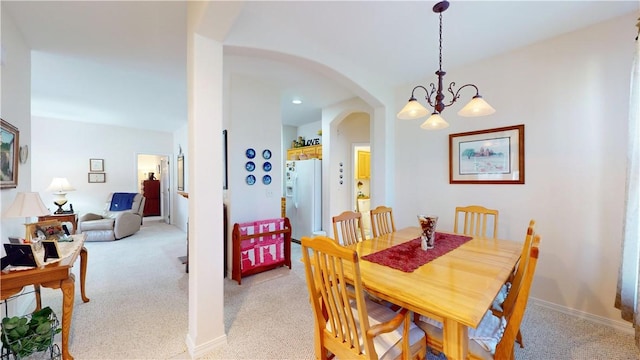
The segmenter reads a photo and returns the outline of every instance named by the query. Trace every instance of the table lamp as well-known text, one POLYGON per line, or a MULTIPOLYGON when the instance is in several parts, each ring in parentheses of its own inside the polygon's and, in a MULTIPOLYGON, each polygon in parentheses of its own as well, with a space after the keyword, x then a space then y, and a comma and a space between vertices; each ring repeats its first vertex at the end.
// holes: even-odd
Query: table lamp
POLYGON ((47 191, 52 191, 55 196, 54 200, 54 204, 58 206, 58 208, 55 212, 55 214, 63 214, 67 212, 61 207, 67 203, 66 193, 70 191, 75 191, 75 188, 72 187, 66 178, 53 178, 52 182, 47 189, 47 191))
MULTIPOLYGON (((11 206, 4 212, 3 217, 25 217, 25 225, 31 223, 30 218, 40 216, 49 215, 50 213, 37 192, 19 192, 11 206)), ((27 230, 25 239, 30 240, 31 236, 27 230)))

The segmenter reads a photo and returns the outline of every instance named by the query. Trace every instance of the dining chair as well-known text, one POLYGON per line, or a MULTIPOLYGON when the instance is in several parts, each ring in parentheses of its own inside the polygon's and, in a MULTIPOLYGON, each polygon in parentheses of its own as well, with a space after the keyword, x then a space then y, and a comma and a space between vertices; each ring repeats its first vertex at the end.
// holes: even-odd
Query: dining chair
MULTIPOLYGON (((501 289, 492 306, 491 311, 495 316, 500 317, 504 315, 505 308, 509 309, 513 304, 515 300, 515 292, 509 290, 513 288, 519 288, 522 280, 522 276, 517 276, 518 274, 522 274, 527 265, 528 258, 528 254, 530 251, 535 233, 535 220, 530 220, 520 258, 510 278, 505 283, 501 289)), ((524 348, 521 331, 519 329, 516 338, 516 342, 521 346, 519 347, 524 348)))
POLYGON ((365 239, 364 230, 362 224, 362 214, 358 212, 349 211, 345 211, 339 215, 332 217, 334 237, 335 237, 336 241, 345 246, 355 244, 365 239))
POLYGON ((381 236, 396 231, 395 225, 393 217, 392 208, 384 206, 379 206, 374 209, 370 211, 371 223, 372 227, 373 237, 381 236))
MULTIPOLYGON (((540 235, 534 235, 529 251, 524 260, 524 264, 516 276, 520 278, 518 285, 513 287, 508 294, 512 294, 513 302, 505 305, 503 317, 497 318, 489 309, 477 329, 469 329, 469 359, 486 359, 515 360, 514 344, 525 312, 536 267, 539 254, 540 235)), ((427 322, 421 317, 415 323, 427 333, 427 345, 436 351, 442 351, 443 337, 442 327, 432 321, 427 322)))
POLYGON ((492 238, 497 238, 498 228, 498 220, 499 214, 498 210, 489 209, 478 205, 470 205, 472 206, 457 207, 455 208, 454 229, 454 233, 482 237, 487 237, 487 220, 492 217, 493 221, 493 229, 492 238), (463 227, 459 230, 459 219, 464 214, 464 220, 463 227))
POLYGON ((307 285, 314 317, 314 347, 317 360, 334 357, 341 359, 400 359, 415 358, 424 359, 426 355, 426 343, 425 334, 411 320, 410 312, 405 308, 397 312, 369 300, 365 296, 360 271, 357 251, 342 246, 329 237, 317 236, 312 238, 302 236, 301 243, 307 285))

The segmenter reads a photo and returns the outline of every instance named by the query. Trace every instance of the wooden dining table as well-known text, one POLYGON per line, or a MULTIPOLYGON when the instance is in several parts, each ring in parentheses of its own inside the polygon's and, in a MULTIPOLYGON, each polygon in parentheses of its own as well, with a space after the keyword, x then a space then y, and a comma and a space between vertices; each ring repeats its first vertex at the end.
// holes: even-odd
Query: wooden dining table
POLYGON ((515 241, 480 238, 473 238, 451 251, 434 259, 411 272, 406 272, 384 265, 362 259, 362 257, 418 238, 422 231, 417 227, 409 227, 389 234, 366 240, 349 246, 358 252, 362 282, 367 291, 385 300, 442 322, 443 326, 443 351, 449 360, 467 359, 468 349, 468 327, 476 328, 487 311, 501 288, 510 275, 520 256, 523 244, 515 241))

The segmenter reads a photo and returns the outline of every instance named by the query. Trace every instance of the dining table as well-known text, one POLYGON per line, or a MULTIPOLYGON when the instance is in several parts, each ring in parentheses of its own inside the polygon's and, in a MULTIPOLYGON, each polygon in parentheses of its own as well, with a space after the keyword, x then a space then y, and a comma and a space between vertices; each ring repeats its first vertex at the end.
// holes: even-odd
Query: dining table
POLYGON ((415 313, 427 316, 441 322, 443 326, 443 351, 449 360, 467 359, 468 349, 468 327, 477 328, 501 288, 512 272, 520 256, 523 244, 516 241, 468 236, 466 239, 452 233, 438 232, 441 239, 457 237, 460 242, 442 251, 448 241, 436 239, 434 248, 426 250, 414 246, 410 252, 405 251, 408 245, 420 244, 421 229, 417 227, 407 227, 391 233, 370 239, 348 246, 357 251, 362 282, 365 289, 370 293, 382 299, 405 308, 415 313), (424 256, 430 252, 434 258, 414 269, 399 269, 412 262, 397 256, 413 257, 412 253, 424 256), (395 257, 395 268, 385 264, 384 257, 395 257), (377 257, 378 262, 370 261, 377 257), (392 252, 402 247, 401 251, 392 252))

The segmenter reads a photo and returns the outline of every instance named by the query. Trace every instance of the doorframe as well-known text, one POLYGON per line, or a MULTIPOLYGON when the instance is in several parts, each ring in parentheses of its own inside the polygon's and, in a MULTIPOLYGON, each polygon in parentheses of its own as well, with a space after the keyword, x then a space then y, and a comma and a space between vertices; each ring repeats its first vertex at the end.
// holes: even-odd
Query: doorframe
POLYGON ((152 156, 158 158, 158 162, 156 165, 156 174, 159 174, 158 179, 160 180, 161 198, 161 217, 167 224, 171 224, 172 204, 170 195, 172 183, 171 180, 171 155, 158 153, 136 153, 135 182, 137 191, 141 191, 141 184, 138 176, 140 172, 146 172, 147 169, 140 169, 140 156, 152 156), (167 166, 166 173, 162 169, 162 160, 166 161, 167 166))

